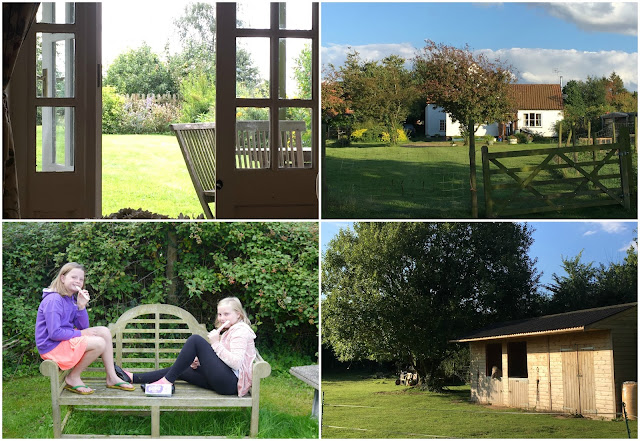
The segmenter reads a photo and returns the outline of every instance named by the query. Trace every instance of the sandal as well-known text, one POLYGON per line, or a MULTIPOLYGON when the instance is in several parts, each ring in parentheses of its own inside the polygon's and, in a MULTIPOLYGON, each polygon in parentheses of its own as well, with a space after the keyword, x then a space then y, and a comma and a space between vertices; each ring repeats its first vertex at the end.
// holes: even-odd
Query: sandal
POLYGON ((134 391, 135 387, 127 382, 126 381, 124 382, 120 382, 113 385, 107 385, 107 388, 116 389, 127 391, 134 391), (128 387, 122 385, 128 384, 128 387))
POLYGON ((128 383, 133 383, 133 378, 130 378, 124 370, 119 366, 115 363, 114 364, 114 368, 117 376, 124 381, 128 383))
POLYGON ((85 385, 71 386, 67 383, 64 387, 64 389, 76 394, 85 395, 93 394, 95 391, 87 386, 85 385), (90 390, 89 392, 85 392, 78 390, 80 388, 85 388, 90 390))

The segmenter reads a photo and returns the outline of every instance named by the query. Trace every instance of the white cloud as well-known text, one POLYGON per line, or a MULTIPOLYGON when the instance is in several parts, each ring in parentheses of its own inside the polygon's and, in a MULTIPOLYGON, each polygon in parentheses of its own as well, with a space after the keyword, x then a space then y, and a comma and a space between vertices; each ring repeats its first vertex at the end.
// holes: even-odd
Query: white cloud
POLYGON ((625 245, 624 245, 619 249, 617 250, 620 252, 625 252, 630 248, 632 248, 637 251, 638 247, 637 243, 633 240, 631 241, 625 245))
POLYGON ((598 231, 592 230, 588 230, 590 231, 586 231, 583 235, 584 236, 590 236, 598 233, 596 232, 598 231))
POLYGON ((579 28, 586 31, 595 32, 607 32, 628 35, 638 35, 638 5, 634 2, 588 2, 560 3, 550 2, 548 3, 534 3, 529 6, 545 9, 551 15, 562 20, 575 24, 579 28))
POLYGON ((633 53, 618 51, 605 51, 591 52, 585 51, 535 48, 531 49, 517 48, 495 50, 485 49, 477 51, 484 53, 490 58, 499 58, 514 67, 522 83, 555 83, 559 81, 558 74, 554 71, 560 71, 565 85, 569 80, 585 80, 589 77, 607 77, 614 71, 622 78, 626 88, 632 91, 638 90, 638 61, 637 52, 633 53))
MULTIPOLYGON (((594 52, 571 50, 545 49, 508 48, 499 50, 481 49, 474 52, 483 53, 490 59, 498 59, 512 66, 518 73, 519 83, 545 83, 549 84, 559 82, 558 74, 554 70, 560 71, 565 85, 570 80, 586 80, 589 76, 594 77, 609 76, 614 70, 623 80, 626 88, 631 91, 638 91, 638 59, 637 52, 633 53, 618 51, 604 51, 594 52)), ((360 53, 361 59, 372 60, 379 60, 393 53, 408 59, 407 67, 410 67, 410 59, 414 57, 417 51, 409 42, 400 44, 373 44, 354 46, 332 44, 326 47, 322 47, 322 63, 326 66, 331 63, 337 66, 344 64, 348 50, 355 50, 360 53)))
POLYGON ((590 224, 596 228, 593 230, 595 235, 596 232, 603 232, 609 234, 618 234, 625 233, 628 229, 629 223, 624 222, 610 221, 612 222, 606 221, 599 222, 594 222, 590 224))

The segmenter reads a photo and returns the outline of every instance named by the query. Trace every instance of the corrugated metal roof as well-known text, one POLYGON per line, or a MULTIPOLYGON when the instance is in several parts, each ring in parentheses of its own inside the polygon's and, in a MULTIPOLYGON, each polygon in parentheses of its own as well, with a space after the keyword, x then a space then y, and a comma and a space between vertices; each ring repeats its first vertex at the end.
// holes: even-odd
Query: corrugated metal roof
POLYGON ((510 87, 517 110, 563 110, 562 90, 559 84, 512 84, 510 87))
POLYGON ((475 331, 454 341, 461 342, 475 340, 483 340, 516 335, 523 336, 544 333, 565 331, 579 331, 602 320, 637 306, 637 302, 627 304, 596 308, 520 320, 501 323, 475 331))

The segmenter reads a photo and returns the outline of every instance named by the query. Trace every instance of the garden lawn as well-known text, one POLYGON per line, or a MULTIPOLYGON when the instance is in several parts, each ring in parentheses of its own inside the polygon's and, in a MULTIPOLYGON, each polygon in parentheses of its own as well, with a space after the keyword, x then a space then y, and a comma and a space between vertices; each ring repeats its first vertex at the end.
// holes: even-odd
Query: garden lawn
MULTIPOLYGON (((261 397, 259 431, 259 438, 318 438, 319 429, 317 419, 310 417, 314 390, 289 374, 275 370, 271 376, 261 381, 261 397)), ((39 375, 3 381, 3 438, 53 438, 49 379, 39 375)), ((206 436, 211 435, 237 437, 249 436, 250 409, 213 412, 161 412, 160 430, 161 436, 206 436)), ((150 415, 126 415, 104 412, 75 411, 65 428, 66 432, 112 435, 150 435, 150 415)), ((62 415, 67 413, 63 406, 62 415)))
MULTIPOLYGON (((322 438, 427 438, 438 437, 473 438, 627 438, 627 430, 624 420, 610 421, 596 420, 567 416, 530 413, 516 409, 490 407, 469 402, 470 391, 468 386, 455 386, 445 393, 425 392, 403 386, 395 386, 395 378, 379 379, 362 378, 356 375, 323 375, 322 387, 324 403, 323 407, 322 438)), ((637 439, 637 421, 630 421, 631 436, 637 439)))
POLYGON ((114 213, 123 208, 141 209, 175 218, 181 213, 193 219, 203 213, 175 135, 106 135, 102 136, 102 154, 103 160, 102 169, 102 215, 114 213))
MULTIPOLYGON (((471 218, 471 200, 469 188, 469 158, 467 146, 424 146, 424 142, 403 146, 386 146, 374 143, 359 143, 347 148, 328 147, 324 158, 323 169, 322 217, 326 219, 353 218, 448 218, 471 218)), ((632 196, 632 211, 626 211, 620 206, 612 206, 530 215, 526 218, 636 218, 635 192, 632 196)), ((485 217, 485 204, 482 180, 481 143, 477 143, 476 166, 479 215, 485 217)), ((505 145, 492 146, 490 151, 548 148, 550 144, 505 145)), ((540 156, 525 159, 520 165, 532 165, 540 156)), ((634 155, 633 167, 637 167, 637 155, 634 155)))

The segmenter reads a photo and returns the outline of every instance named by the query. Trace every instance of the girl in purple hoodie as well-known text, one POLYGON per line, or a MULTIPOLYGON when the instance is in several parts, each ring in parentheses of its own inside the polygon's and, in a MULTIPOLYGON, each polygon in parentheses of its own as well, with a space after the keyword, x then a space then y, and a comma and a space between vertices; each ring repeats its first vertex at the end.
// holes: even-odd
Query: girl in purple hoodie
POLYGON ((36 345, 42 359, 55 361, 62 370, 72 369, 65 378, 65 390, 84 395, 90 394, 95 391, 82 383, 81 374, 94 360, 101 356, 106 372, 106 387, 130 391, 136 389, 128 382, 121 381, 114 369, 112 340, 110 331, 105 327, 90 327, 86 307, 90 299, 88 291, 83 289, 85 270, 83 266, 72 261, 63 266, 49 288, 43 290, 43 298, 38 309, 35 330, 36 345))

